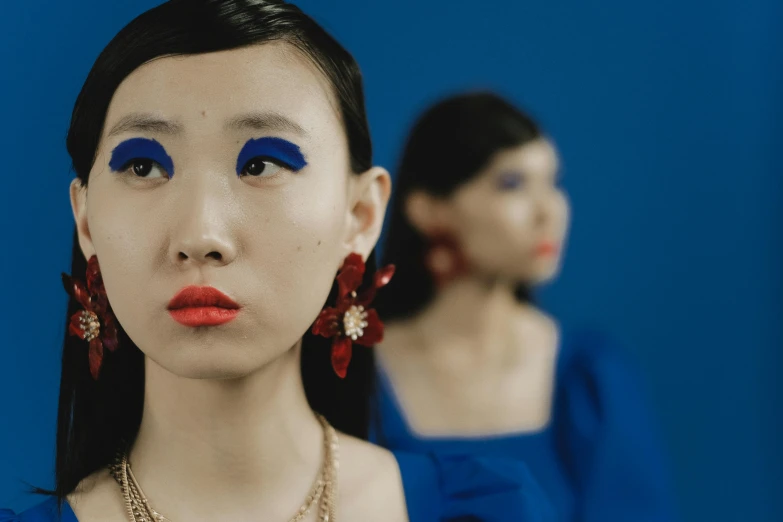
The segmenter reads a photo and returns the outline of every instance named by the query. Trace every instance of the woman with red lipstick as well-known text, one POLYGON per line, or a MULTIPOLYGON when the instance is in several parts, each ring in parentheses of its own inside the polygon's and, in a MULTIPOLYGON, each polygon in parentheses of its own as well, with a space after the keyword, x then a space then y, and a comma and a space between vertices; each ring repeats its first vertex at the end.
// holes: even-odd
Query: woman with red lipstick
POLYGON ((587 522, 674 521, 670 488, 648 411, 631 372, 606 337, 592 332, 562 331, 557 322, 530 301, 530 288, 552 279, 558 270, 569 219, 569 205, 558 181, 558 156, 553 144, 530 118, 495 94, 479 93, 450 97, 427 110, 414 126, 404 150, 398 174, 385 257, 396 266, 395 284, 378 297, 378 311, 390 321, 377 353, 379 386, 370 439, 395 450, 452 452, 524 460, 550 496, 561 520, 587 522))
POLYGON ((414 522, 468 520, 544 522, 549 505, 524 466, 496 460, 397 454, 366 442, 374 366, 371 346, 383 336, 382 324, 371 304, 375 292, 388 283, 394 268, 374 269, 374 251, 390 191, 389 173, 374 165, 359 68, 348 52, 296 6, 273 0, 171 0, 142 14, 119 32, 98 57, 76 101, 66 142, 76 176, 69 189, 76 226, 71 275, 62 277, 70 296, 59 402, 55 486, 50 499, 18 515, 0 509, 1 522, 279 521, 414 522))

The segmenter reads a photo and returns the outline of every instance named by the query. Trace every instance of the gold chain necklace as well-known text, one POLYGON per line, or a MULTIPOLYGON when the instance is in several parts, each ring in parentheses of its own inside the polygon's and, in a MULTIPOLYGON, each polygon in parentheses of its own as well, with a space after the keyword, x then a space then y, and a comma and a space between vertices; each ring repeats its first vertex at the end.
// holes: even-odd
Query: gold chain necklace
MULTIPOLYGON (((337 469, 339 464, 339 442, 336 432, 322 416, 318 415, 318 419, 322 426, 324 435, 324 458, 320 472, 307 496, 306 500, 296 513, 288 522, 301 522, 317 504, 319 511, 319 522, 336 522, 337 469)), ((135 477, 128 461, 127 451, 121 451, 117 456, 114 463, 109 467, 109 471, 120 486, 124 497, 126 510, 129 522, 172 522, 167 518, 153 509, 135 477)))

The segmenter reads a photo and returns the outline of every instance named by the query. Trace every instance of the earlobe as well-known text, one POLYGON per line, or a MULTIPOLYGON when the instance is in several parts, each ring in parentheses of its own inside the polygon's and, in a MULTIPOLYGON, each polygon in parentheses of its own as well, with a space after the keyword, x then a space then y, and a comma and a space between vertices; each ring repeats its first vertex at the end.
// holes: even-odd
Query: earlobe
POLYGON ((80 247, 86 259, 90 259, 95 253, 89 229, 87 217, 87 188, 79 178, 75 178, 70 185, 70 199, 80 247))
POLYGON ((350 215, 349 234, 346 243, 346 249, 350 252, 359 253, 365 258, 370 254, 378 240, 383 226, 383 222, 391 191, 391 177, 386 169, 379 167, 373 167, 367 171, 353 178, 354 185, 350 215))

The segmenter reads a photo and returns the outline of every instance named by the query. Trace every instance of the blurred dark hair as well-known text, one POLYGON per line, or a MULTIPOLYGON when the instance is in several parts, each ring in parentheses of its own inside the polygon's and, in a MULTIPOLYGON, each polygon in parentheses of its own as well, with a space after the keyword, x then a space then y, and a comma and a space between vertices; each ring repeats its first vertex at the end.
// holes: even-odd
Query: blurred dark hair
MULTIPOLYGON (((395 180, 395 191, 390 210, 390 221, 383 251, 383 262, 396 264, 394 282, 377 298, 376 305, 383 320, 401 319, 415 315, 429 303, 435 294, 434 281, 424 263, 428 240, 408 220, 405 209, 407 197, 415 191, 422 191, 433 196, 445 198, 451 195, 459 186, 477 176, 488 164, 496 153, 505 149, 521 146, 542 136, 540 129, 530 117, 496 94, 483 92, 458 95, 442 100, 424 112, 415 123, 405 145, 395 180)), ((517 290, 519 300, 530 300, 530 289, 521 285, 517 290)))
MULTIPOLYGON (((372 166, 372 149, 365 109, 361 73, 353 57, 319 25, 293 5, 273 0, 171 0, 140 15, 120 31, 97 58, 76 101, 67 138, 67 145, 75 173, 85 186, 96 155, 110 101, 121 82, 139 66, 157 57, 205 53, 276 41, 287 42, 313 62, 328 80, 338 101, 347 138, 352 171, 359 174, 372 166)), ((121 444, 133 444, 143 415, 144 355, 119 325, 119 350, 106 355, 99 379, 95 382, 89 373, 86 343, 66 333, 63 350, 56 449, 56 483, 53 493, 61 501, 74 490, 81 480, 110 463, 121 444)), ((348 375, 343 381, 335 376, 330 363, 330 341, 307 333, 303 341, 301 368, 306 394, 312 408, 325 416, 334 427, 351 435, 366 438, 369 421, 369 402, 373 384, 373 354, 371 350, 356 350, 348 375)), ((86 269, 86 262, 74 233, 71 274, 83 279, 86 269)), ((79 309, 78 302, 70 299, 65 322, 79 309)), ((367 274, 375 273, 375 259, 373 253, 367 263, 367 274)), ((331 301, 337 292, 333 287, 331 301)))

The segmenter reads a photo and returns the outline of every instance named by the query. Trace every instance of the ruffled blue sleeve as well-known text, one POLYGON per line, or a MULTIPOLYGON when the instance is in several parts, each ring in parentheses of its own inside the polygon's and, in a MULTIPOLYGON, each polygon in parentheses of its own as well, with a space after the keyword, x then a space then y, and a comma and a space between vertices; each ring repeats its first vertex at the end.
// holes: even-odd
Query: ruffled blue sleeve
POLYGON ((494 522, 555 522, 554 513, 548 499, 532 477, 525 464, 508 459, 496 459, 395 452, 402 476, 410 522, 466 522, 471 521, 494 522))
POLYGON ((604 335, 594 332, 583 332, 575 344, 576 348, 568 356, 560 377, 563 390, 556 406, 562 422, 558 429, 558 442, 576 487, 578 522, 669 522, 677 520, 672 488, 653 417, 636 373, 630 364, 621 357, 621 350, 604 335))
POLYGON ((19 519, 13 511, 6 509, 0 509, 0 522, 19 522, 19 519))

